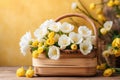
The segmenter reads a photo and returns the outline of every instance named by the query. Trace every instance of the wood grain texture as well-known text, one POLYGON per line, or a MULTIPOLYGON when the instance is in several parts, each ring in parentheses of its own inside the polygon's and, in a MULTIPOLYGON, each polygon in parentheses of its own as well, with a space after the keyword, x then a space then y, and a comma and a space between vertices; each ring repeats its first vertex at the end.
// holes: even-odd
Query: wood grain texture
MULTIPOLYGON (((104 77, 99 73, 97 73, 99 74, 93 77, 38 77, 36 76, 32 78, 20 77, 16 77, 16 73, 15 75, 17 69, 20 67, 0 67, 0 80, 120 80, 120 75, 115 75, 111 77, 104 77)), ((28 68, 27 66, 26 70, 28 68)))

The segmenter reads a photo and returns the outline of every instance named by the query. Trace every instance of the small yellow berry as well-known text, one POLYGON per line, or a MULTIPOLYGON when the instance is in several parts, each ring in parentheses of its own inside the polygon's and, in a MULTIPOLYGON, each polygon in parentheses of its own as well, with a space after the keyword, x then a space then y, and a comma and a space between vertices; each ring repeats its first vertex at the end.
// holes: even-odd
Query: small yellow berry
POLYGON ((108 31, 104 28, 101 28, 100 31, 101 34, 103 35, 107 34, 108 31))
POLYGON ((90 5, 90 9, 95 9, 96 5, 95 3, 91 3, 90 5))
POLYGON ((108 77, 112 75, 113 74, 113 70, 110 68, 109 68, 105 70, 103 74, 103 76, 108 77))
POLYGON ((26 72, 26 74, 25 74, 27 78, 32 78, 34 75, 34 71, 30 66, 29 68, 26 72))
POLYGON ((46 44, 49 45, 53 45, 55 42, 54 38, 50 38, 52 39, 47 39, 46 44))
POLYGON ((38 45, 38 47, 42 47, 43 43, 41 41, 38 45))
POLYGON ((32 45, 33 47, 37 47, 39 43, 37 40, 33 42, 32 45))
POLYGON ((71 47, 72 50, 77 50, 77 45, 76 44, 72 44, 71 47))
POLYGON ((98 20, 103 21, 105 21, 106 20, 103 14, 98 14, 98 20))
POLYGON ((50 32, 48 35, 48 38, 53 38, 55 34, 54 32, 50 32))
POLYGON ((23 67, 19 68, 18 68, 16 72, 16 76, 21 77, 25 76, 25 71, 23 67))
POLYGON ((39 54, 43 52, 44 51, 43 47, 39 47, 38 50, 38 52, 39 54))
POLYGON ((36 49, 34 52, 33 50, 32 57, 34 58, 38 58, 39 54, 39 53, 36 49))
POLYGON ((109 0, 109 3, 108 1, 107 6, 111 7, 115 5, 114 4, 113 0, 109 0))

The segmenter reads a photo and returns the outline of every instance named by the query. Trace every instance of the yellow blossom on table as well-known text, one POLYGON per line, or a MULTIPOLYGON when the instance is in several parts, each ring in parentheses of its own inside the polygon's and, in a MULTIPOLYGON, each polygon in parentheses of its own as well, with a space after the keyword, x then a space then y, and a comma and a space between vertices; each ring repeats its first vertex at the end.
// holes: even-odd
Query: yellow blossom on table
POLYGON ((103 21, 105 21, 106 20, 103 14, 98 14, 98 20, 103 21))
POLYGON ((48 38, 53 38, 55 36, 55 32, 51 32, 48 34, 48 38))
POLYGON ((71 47, 72 50, 77 50, 77 45, 76 44, 72 44, 71 47))
POLYGON ((115 48, 115 47, 120 48, 120 38, 115 38, 112 43, 112 47, 115 48))
POLYGON ((46 42, 47 45, 53 45, 55 42, 54 38, 49 38, 51 39, 47 39, 46 42))
POLYGON ((95 3, 91 3, 90 5, 90 9, 94 9, 96 6, 96 4, 95 3))
POLYGON ((40 54, 44 51, 43 47, 39 47, 38 50, 39 55, 40 54))
POLYGON ((113 0, 109 0, 109 3, 108 1, 107 6, 111 7, 115 5, 114 4, 113 0))
POLYGON ((39 43, 38 40, 35 40, 32 44, 33 47, 37 47, 39 43))
POLYGON ((32 78, 34 75, 34 71, 31 66, 30 66, 28 70, 27 70, 25 75, 26 75, 27 78, 32 78))
POLYGON ((107 34, 108 31, 104 28, 101 28, 100 31, 101 34, 103 35, 107 34))
POLYGON ((25 76, 25 70, 22 66, 21 68, 18 68, 16 72, 16 76, 18 77, 22 77, 25 76))
POLYGON ((109 68, 105 70, 103 74, 103 76, 108 77, 112 75, 113 73, 113 72, 112 68, 109 68))
POLYGON ((114 74, 116 72, 115 68, 111 68, 114 74))
POLYGON ((118 0, 114 0, 114 4, 116 5, 119 5, 120 3, 120 1, 118 0))
POLYGON ((120 18, 120 14, 117 14, 116 17, 119 18, 120 18))
POLYGON ((114 49, 113 51, 113 55, 114 53, 115 57, 119 57, 120 55, 120 49, 116 50, 118 49, 114 49))
POLYGON ((38 58, 39 54, 39 53, 36 49, 34 52, 33 50, 32 57, 34 58, 38 58))

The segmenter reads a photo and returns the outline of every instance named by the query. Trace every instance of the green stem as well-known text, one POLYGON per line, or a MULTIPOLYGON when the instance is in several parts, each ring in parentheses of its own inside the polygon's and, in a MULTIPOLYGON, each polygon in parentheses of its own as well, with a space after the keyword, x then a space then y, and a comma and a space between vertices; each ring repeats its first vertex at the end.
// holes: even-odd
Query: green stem
POLYGON ((87 16, 99 24, 98 24, 102 26, 102 24, 90 14, 90 13, 80 0, 78 0, 81 5, 85 9, 85 11, 82 10, 83 10, 78 7, 79 10, 84 13, 84 14, 87 15, 87 16), (85 12, 85 11, 87 11, 85 12), (87 13, 86 13, 87 12, 87 13))
POLYGON ((89 11, 87 9, 80 0, 78 0, 81 5, 85 10, 89 15, 89 11))

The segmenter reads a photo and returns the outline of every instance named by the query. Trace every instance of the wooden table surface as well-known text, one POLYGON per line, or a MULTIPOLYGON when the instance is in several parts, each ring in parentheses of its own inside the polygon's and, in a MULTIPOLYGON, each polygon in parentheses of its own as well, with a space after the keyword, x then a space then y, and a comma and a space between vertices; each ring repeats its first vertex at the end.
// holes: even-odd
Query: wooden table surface
POLYGON ((115 75, 111 77, 104 77, 100 75, 98 75, 94 77, 35 77, 31 78, 21 77, 16 77, 16 70, 19 68, 17 67, 0 67, 0 80, 120 80, 120 75, 115 75))

